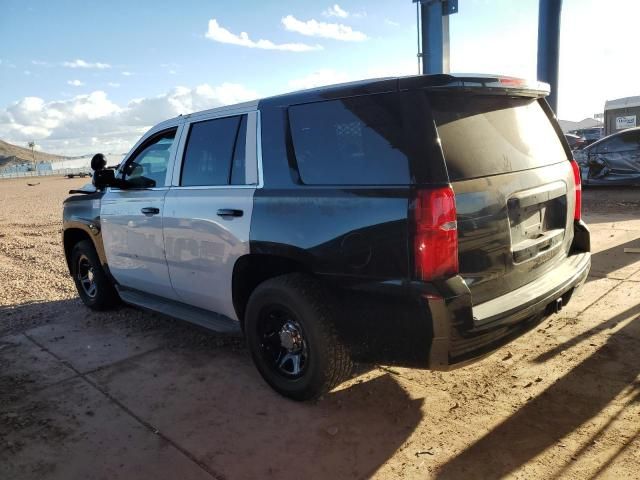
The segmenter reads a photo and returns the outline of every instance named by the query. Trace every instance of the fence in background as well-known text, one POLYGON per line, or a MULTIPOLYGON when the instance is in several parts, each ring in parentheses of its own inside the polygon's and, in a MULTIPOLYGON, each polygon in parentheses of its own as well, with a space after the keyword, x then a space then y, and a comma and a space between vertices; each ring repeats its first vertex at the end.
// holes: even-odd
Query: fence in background
POLYGON ((79 168, 71 168, 52 170, 21 171, 5 172, 0 171, 0 179, 9 178, 38 177, 45 176, 80 176, 84 174, 88 176, 91 174, 91 169, 84 167, 79 168))

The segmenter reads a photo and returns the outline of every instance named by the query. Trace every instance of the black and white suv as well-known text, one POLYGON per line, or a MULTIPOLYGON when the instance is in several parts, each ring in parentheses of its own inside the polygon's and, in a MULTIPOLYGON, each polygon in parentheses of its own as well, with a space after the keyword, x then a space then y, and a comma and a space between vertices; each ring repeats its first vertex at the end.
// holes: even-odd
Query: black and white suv
POLYGON ((219 331, 243 331, 258 371, 275 390, 294 399, 310 399, 330 390, 349 376, 353 360, 390 363, 442 371, 479 358, 530 329, 550 313, 559 310, 586 278, 590 265, 589 232, 580 217, 581 190, 578 167, 544 98, 549 87, 506 77, 437 75, 371 80, 304 91, 177 117, 153 127, 134 147, 116 171, 98 168, 94 175, 95 191, 65 200, 63 240, 68 265, 82 299, 90 308, 107 309, 122 301, 168 314, 219 331))

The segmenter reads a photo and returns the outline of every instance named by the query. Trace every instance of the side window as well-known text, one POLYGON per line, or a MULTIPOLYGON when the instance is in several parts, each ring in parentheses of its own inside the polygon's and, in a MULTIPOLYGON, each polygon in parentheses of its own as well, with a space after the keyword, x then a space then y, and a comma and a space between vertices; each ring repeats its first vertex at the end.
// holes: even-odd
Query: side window
POLYGON ((636 130, 632 131, 628 131, 621 135, 625 144, 628 149, 637 149, 640 144, 640 131, 636 130))
POLYGON ((397 96, 384 94, 298 105, 289 108, 289 117, 295 154, 302 181, 306 184, 324 184, 329 185, 410 184, 408 144, 405 140, 403 115, 397 96))
POLYGON ((601 143, 598 148, 597 153, 613 153, 628 150, 631 145, 630 145, 625 142, 624 135, 618 135, 613 137, 608 140, 601 143))
POLYGON ((171 148, 174 142, 177 129, 172 129, 153 137, 127 162, 123 168, 123 178, 129 182, 133 187, 146 188, 159 187, 166 186, 167 169, 170 160, 171 148))
POLYGON ((245 158, 246 126, 247 122, 246 115, 197 122, 191 125, 184 153, 180 186, 215 186, 245 183, 245 158))

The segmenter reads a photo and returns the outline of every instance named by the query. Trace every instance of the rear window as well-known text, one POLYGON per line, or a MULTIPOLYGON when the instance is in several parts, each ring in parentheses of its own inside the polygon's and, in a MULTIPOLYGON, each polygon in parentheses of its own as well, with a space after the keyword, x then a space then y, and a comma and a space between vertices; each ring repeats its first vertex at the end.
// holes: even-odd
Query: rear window
POLYGON ((397 94, 383 94, 291 106, 289 112, 292 139, 299 172, 303 183, 314 185, 389 185, 410 183, 409 151, 405 137, 407 127, 397 94))
POLYGON ((450 180, 462 180, 541 167, 568 160, 563 146, 551 122, 537 99, 525 98, 514 98, 499 96, 440 94, 430 96, 433 115, 441 142, 450 180))

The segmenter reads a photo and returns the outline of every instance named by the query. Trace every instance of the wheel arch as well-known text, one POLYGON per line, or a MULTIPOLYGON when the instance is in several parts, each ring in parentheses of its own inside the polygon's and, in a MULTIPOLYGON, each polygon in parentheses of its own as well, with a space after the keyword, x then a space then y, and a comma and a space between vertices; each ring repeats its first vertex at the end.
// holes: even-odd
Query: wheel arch
POLYGON ((85 240, 89 240, 93 245, 100 261, 104 266, 106 265, 104 251, 99 233, 96 235, 87 225, 79 223, 74 223, 63 230, 63 245, 67 266, 70 274, 73 274, 73 267, 71 264, 71 256, 74 246, 78 243, 85 240))
POLYGON ((234 308, 242 327, 244 328, 244 315, 249 298, 256 287, 265 281, 278 276, 293 273, 310 273, 311 269, 308 265, 298 260, 283 255, 264 253, 252 253, 241 257, 235 262, 232 279, 232 296, 234 308))

